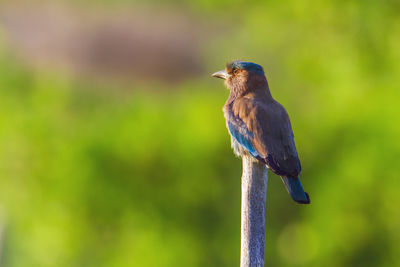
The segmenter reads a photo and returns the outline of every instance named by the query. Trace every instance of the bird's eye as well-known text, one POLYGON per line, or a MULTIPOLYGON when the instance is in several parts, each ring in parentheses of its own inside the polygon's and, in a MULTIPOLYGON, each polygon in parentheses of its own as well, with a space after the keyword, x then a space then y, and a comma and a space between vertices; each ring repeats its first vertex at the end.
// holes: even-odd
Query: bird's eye
POLYGON ((239 71, 239 69, 235 68, 233 70, 233 74, 237 74, 239 71))

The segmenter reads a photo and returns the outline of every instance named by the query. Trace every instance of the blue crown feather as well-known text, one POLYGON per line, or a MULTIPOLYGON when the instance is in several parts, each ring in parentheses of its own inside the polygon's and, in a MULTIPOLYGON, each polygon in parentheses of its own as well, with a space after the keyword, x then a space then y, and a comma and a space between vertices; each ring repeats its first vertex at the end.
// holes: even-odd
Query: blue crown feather
POLYGON ((245 70, 249 72, 253 72, 261 74, 264 74, 263 68, 259 65, 255 63, 242 61, 232 61, 232 62, 227 64, 227 68, 230 69, 236 69, 234 68, 245 70))

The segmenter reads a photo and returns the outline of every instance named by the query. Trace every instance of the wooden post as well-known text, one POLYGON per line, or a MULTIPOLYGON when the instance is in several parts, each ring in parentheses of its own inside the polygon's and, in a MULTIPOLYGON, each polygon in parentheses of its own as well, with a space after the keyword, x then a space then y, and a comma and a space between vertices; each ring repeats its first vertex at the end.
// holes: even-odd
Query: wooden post
POLYGON ((265 236, 265 213, 266 203, 267 181, 267 169, 265 165, 258 162, 249 156, 243 156, 242 159, 243 165, 243 169, 241 187, 242 192, 241 199, 241 267, 264 267, 265 236))

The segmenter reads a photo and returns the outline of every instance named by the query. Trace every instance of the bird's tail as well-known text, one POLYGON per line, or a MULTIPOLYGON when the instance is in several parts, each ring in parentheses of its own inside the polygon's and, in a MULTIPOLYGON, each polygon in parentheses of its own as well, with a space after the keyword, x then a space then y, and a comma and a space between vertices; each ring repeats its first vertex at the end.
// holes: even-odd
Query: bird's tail
POLYGON ((301 204, 308 204, 310 203, 310 199, 308 195, 304 190, 300 181, 299 178, 295 177, 291 177, 281 176, 281 178, 288 192, 294 201, 301 204))

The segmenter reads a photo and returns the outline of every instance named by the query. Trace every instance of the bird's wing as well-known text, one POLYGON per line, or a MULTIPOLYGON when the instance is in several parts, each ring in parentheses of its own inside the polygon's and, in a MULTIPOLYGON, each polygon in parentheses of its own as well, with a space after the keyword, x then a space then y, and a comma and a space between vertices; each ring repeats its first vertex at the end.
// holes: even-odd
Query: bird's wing
POLYGON ((242 97, 236 100, 227 106, 227 117, 228 127, 231 134, 240 144, 248 150, 251 155, 266 163, 273 172, 279 175, 297 177, 301 170, 301 167, 294 141, 294 137, 288 115, 284 108, 277 101, 271 101, 267 104, 262 101, 242 97))
POLYGON ((254 133, 250 131, 247 126, 239 116, 234 114, 232 110, 232 103, 227 107, 226 114, 227 127, 232 137, 250 153, 253 157, 261 159, 263 158, 254 146, 253 142, 254 138, 254 133))

